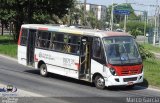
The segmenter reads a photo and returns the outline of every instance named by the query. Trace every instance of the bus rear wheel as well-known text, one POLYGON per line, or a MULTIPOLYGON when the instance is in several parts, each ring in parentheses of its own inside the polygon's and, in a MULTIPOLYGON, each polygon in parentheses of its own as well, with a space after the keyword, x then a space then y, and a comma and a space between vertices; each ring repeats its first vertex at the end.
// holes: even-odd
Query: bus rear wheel
POLYGON ((40 67, 40 72, 41 76, 46 77, 48 74, 47 68, 45 64, 42 64, 40 67))
POLYGON ((98 75, 95 77, 95 81, 94 82, 97 89, 104 89, 105 87, 105 81, 103 77, 98 75))

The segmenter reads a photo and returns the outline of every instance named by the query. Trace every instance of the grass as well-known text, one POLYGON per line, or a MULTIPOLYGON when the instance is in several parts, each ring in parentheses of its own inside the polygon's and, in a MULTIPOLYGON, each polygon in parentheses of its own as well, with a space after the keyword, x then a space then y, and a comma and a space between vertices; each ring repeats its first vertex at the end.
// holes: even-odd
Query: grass
POLYGON ((159 83, 160 75, 160 60, 156 59, 149 59, 145 60, 143 64, 144 64, 144 76, 148 83, 148 84, 153 86, 160 87, 160 81, 159 83))
POLYGON ((8 35, 3 35, 5 36, 0 36, 0 54, 2 54, 10 56, 16 58, 17 56, 17 44, 13 41, 12 37, 8 35))
MULTIPOLYGON (((144 66, 144 76, 145 80, 144 80, 145 82, 141 85, 145 86, 143 85, 148 85, 148 84, 153 86, 160 87, 160 81, 159 83, 160 73, 160 60, 156 59, 148 59, 143 62, 144 66)), ((15 58, 17 57, 17 45, 10 36, 6 36, 6 35, 4 36, 0 36, 0 54, 4 54, 15 58)), ((155 47, 149 44, 143 44, 146 49, 151 50, 155 52, 160 52, 160 48, 159 47, 155 47)))
POLYGON ((148 44, 146 43, 141 45, 145 46, 143 47, 150 51, 158 53, 160 53, 160 46, 153 46, 152 44, 148 44))

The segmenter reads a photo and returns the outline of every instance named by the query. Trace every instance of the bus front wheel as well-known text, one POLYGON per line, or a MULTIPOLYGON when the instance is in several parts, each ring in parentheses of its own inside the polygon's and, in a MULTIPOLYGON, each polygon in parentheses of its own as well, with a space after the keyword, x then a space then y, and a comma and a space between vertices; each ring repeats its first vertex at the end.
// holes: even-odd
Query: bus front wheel
POLYGON ((100 89, 104 89, 105 87, 105 81, 103 77, 98 75, 95 77, 95 83, 94 81, 96 88, 100 89))
POLYGON ((48 73, 47 70, 47 68, 45 64, 42 64, 40 67, 40 72, 41 76, 46 77, 48 73))

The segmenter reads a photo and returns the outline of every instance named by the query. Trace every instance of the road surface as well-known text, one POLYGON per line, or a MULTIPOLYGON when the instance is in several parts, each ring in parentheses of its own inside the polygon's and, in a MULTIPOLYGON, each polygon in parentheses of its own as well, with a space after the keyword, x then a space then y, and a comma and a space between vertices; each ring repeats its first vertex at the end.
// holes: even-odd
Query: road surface
POLYGON ((127 102, 127 98, 130 97, 156 97, 160 96, 160 91, 150 89, 136 86, 135 88, 131 89, 127 89, 123 87, 119 87, 107 88, 104 90, 99 90, 95 88, 92 84, 86 82, 73 79, 53 74, 50 74, 48 78, 42 77, 39 75, 39 71, 35 70, 32 68, 23 66, 17 63, 17 61, 0 56, 0 83, 6 84, 11 84, 15 86, 19 89, 23 89, 23 90, 41 95, 43 96, 38 98, 37 97, 23 98, 19 98, 19 102, 17 103, 38 103, 36 102, 43 103, 49 103, 53 102, 60 103, 118 103, 116 102, 121 103, 127 102))

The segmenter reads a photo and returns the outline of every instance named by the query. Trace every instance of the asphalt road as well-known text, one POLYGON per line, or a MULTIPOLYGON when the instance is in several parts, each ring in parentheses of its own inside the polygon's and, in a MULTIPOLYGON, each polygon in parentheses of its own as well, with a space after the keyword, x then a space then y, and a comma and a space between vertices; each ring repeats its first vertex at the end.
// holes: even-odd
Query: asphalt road
POLYGON ((19 88, 24 90, 27 91, 39 94, 45 96, 43 97, 38 97, 40 98, 35 97, 25 98, 19 98, 19 102, 17 103, 38 103, 36 102, 43 103, 49 103, 53 102, 60 103, 118 103, 116 102, 121 103, 127 102, 127 97, 160 97, 160 91, 150 89, 137 86, 135 88, 131 89, 127 89, 123 87, 119 87, 107 88, 104 90, 99 90, 95 88, 92 84, 86 82, 73 79, 53 74, 50 74, 48 78, 42 77, 39 75, 39 71, 35 70, 32 68, 23 66, 17 63, 17 61, 5 58, 0 56, 0 83, 6 84, 10 84, 15 85, 19 90, 19 88))

